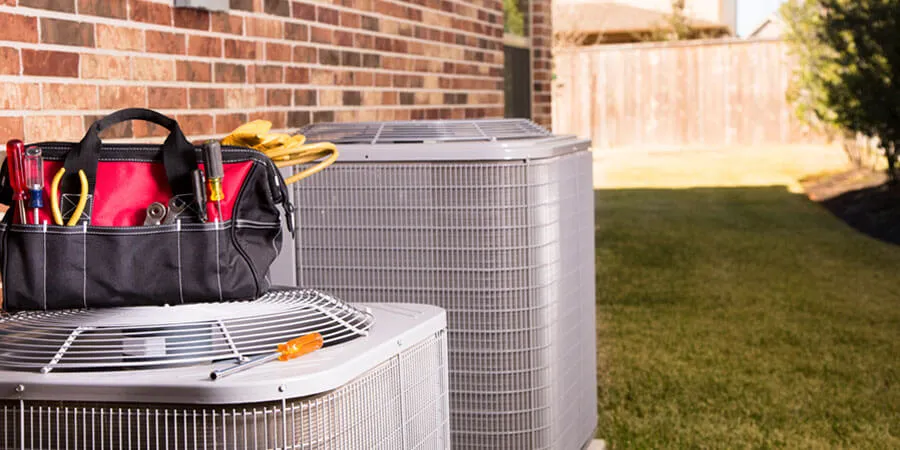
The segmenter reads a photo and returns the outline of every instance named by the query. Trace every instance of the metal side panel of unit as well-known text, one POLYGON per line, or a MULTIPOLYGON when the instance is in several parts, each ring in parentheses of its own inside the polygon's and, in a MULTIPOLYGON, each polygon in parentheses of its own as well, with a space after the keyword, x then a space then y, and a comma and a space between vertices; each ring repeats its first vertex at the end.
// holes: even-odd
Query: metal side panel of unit
MULTIPOLYGON (((578 449, 592 437, 596 423, 596 374, 594 256, 594 225, 591 153, 582 149, 542 158, 511 160, 493 157, 460 161, 431 160, 427 155, 442 144, 400 144, 393 154, 406 152, 419 158, 346 159, 295 188, 298 203, 297 282, 339 295, 349 300, 432 304, 447 309, 449 340, 453 448, 517 449, 522 448, 578 449)), ((476 154, 484 143, 470 143, 466 154, 476 154)), ((360 148, 364 145, 345 145, 340 148, 360 148)), ((464 143, 452 142, 460 150, 464 143)))

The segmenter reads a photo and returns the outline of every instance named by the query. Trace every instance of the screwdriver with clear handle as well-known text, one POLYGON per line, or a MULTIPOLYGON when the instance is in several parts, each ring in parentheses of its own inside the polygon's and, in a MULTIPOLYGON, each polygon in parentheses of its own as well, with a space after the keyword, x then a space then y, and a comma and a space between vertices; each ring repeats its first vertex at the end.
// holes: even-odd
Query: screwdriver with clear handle
POLYGON ((44 176, 42 150, 38 147, 32 146, 26 149, 24 159, 25 181, 28 190, 29 202, 29 206, 33 212, 33 224, 39 224, 40 220, 40 209, 44 207, 43 195, 44 181, 44 176))
POLYGON ((318 333, 312 333, 291 340, 285 343, 278 344, 276 352, 260 355, 226 368, 213 371, 210 374, 210 379, 215 380, 276 360, 287 361, 312 352, 319 349, 323 346, 323 337, 318 333))

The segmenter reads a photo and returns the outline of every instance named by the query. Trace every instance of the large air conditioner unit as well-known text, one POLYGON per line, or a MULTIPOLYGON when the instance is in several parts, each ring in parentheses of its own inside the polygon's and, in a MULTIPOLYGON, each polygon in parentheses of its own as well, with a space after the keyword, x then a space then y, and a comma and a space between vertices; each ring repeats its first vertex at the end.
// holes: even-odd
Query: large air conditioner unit
POLYGON ((278 281, 323 289, 351 301, 422 303, 440 306, 448 311, 450 370, 451 435, 454 448, 513 449, 579 449, 591 438, 596 425, 596 374, 593 198, 590 142, 570 136, 557 136, 527 120, 480 120, 331 124, 315 124, 298 131, 311 141, 337 142, 340 154, 337 164, 295 186, 294 202, 298 209, 295 248, 288 248, 272 272, 278 281))
POLYGON ((432 306, 372 303, 359 310, 316 291, 279 290, 253 302, 21 313, 0 319, 0 449, 211 449, 222 450, 267 449, 449 449, 449 424, 445 312, 432 306), (290 361, 274 361, 215 381, 210 378, 211 369, 232 366, 240 357, 273 351, 276 344, 316 329, 324 336, 325 348, 290 361))

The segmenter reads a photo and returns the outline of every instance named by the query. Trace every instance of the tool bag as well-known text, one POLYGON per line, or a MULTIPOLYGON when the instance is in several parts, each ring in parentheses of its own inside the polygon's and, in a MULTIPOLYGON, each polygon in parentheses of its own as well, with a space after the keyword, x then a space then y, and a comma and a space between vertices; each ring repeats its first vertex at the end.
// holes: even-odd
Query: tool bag
MULTIPOLYGON (((175 120, 147 109, 127 109, 115 112, 94 123, 79 143, 53 142, 34 144, 43 150, 44 196, 50 198, 52 181, 62 167, 66 169, 59 188, 59 209, 66 224, 82 195, 82 178, 77 175, 83 170, 87 183, 87 200, 82 215, 73 226, 56 225, 50 207, 40 208, 38 223, 34 223, 31 209, 22 219, 12 204, 0 226, 0 236, 4 310, 11 311, 194 303, 254 299, 269 290, 268 270, 282 247, 281 207, 291 231, 292 208, 284 181, 272 160, 254 149, 222 146, 224 199, 220 218, 215 208, 195 200, 192 171, 203 167, 200 149, 188 142, 175 120), (116 123, 141 119, 165 127, 170 133, 162 145, 126 144, 102 144, 98 134, 116 123), (166 205, 173 201, 185 207, 171 223, 145 226, 148 206, 156 202, 166 205), (202 221, 201 207, 207 212, 208 221, 202 221)), ((7 163, 3 163, 0 202, 10 204, 12 198, 7 163)))

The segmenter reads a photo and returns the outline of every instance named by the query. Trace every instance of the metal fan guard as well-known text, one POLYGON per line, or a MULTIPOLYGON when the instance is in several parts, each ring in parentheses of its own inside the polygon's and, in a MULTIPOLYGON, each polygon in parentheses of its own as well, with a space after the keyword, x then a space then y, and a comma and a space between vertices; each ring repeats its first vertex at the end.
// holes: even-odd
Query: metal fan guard
POLYGON ((354 307, 336 298, 314 290, 277 289, 253 301, 181 305, 158 307, 149 306, 55 311, 32 311, 0 316, 0 368, 15 370, 39 370, 45 374, 53 370, 86 371, 100 371, 146 369, 208 363, 219 360, 245 357, 273 351, 278 344, 308 333, 317 332, 322 334, 326 347, 367 334, 374 321, 372 313, 354 307))

